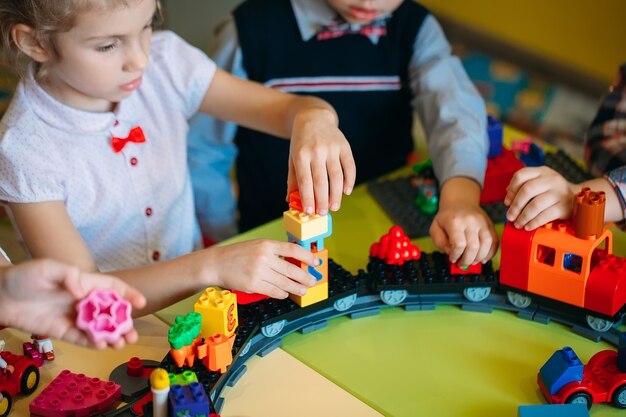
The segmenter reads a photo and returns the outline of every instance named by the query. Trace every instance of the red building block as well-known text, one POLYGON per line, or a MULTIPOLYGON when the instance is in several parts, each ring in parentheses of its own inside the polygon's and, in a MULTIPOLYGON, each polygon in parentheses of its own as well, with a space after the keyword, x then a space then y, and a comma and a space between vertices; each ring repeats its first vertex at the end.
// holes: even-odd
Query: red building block
POLYGON ((68 370, 63 370, 31 403, 29 407, 31 414, 44 417, 84 417, 97 415, 110 409, 121 396, 121 386, 112 382, 88 377, 83 374, 75 374, 68 370))
POLYGON ((515 155, 511 150, 504 148, 501 155, 497 157, 488 159, 483 190, 481 194, 480 203, 484 204, 503 201, 506 195, 506 190, 515 172, 525 166, 515 155))

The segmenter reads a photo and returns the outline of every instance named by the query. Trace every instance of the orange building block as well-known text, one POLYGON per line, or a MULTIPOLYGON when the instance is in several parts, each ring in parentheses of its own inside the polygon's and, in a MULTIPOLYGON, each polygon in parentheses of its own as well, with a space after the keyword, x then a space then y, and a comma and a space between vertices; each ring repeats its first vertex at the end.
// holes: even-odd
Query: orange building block
POLYGON ((297 239, 301 241, 307 241, 314 238, 329 233, 329 216, 327 215, 321 216, 316 214, 308 215, 295 209, 291 209, 283 212, 283 221, 285 230, 297 239))
POLYGON ((196 355, 196 350, 202 341, 200 336, 193 340, 192 344, 183 346, 178 349, 170 348, 170 355, 176 364, 178 368, 181 368, 184 364, 192 368, 195 361, 196 355))
POLYGON ((581 239, 575 236, 574 225, 571 221, 557 221, 546 225, 536 230, 531 247, 528 286, 528 291, 576 306, 583 307, 585 303, 585 293, 588 279, 590 274, 592 257, 595 249, 604 247, 608 252, 612 253, 612 233, 606 229, 597 239, 581 239))
POLYGON ((198 300, 194 305, 194 311, 202 315, 202 326, 200 331, 200 335, 205 338, 209 337, 216 333, 221 333, 229 337, 233 335, 238 325, 237 299, 235 294, 227 290, 222 290, 218 288, 208 287, 201 295, 198 300))
POLYGON ((225 373, 228 366, 232 364, 232 350, 235 338, 235 336, 228 337, 223 334, 216 333, 205 339, 205 343, 198 347, 198 358, 203 360, 203 363, 208 370, 216 372, 225 373))
MULTIPOLYGON (((307 293, 303 296, 294 294, 290 294, 290 298, 301 307, 305 307, 324 300, 328 298, 328 250, 324 249, 318 252, 315 251, 315 247, 313 247, 311 252, 315 253, 318 258, 322 259, 322 264, 314 269, 323 276, 318 281, 316 285, 308 289, 307 293)), ((309 266, 298 261, 292 263, 300 264, 299 266, 304 270, 308 271, 309 266)))

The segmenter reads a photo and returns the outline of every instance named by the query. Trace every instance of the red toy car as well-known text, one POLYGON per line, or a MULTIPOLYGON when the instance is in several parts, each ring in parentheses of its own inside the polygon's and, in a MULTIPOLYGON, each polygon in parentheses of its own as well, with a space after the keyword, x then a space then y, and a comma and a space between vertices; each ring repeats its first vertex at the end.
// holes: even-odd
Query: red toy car
POLYGON ((541 391, 548 402, 554 404, 578 403, 586 405, 589 410, 593 404, 609 402, 619 408, 626 408, 626 374, 620 368, 620 355, 625 355, 612 350, 603 350, 593 355, 587 364, 583 365, 571 348, 567 347, 556 352, 541 369, 537 377, 537 381, 541 391))
POLYGON ((0 355, 6 362, 14 368, 13 373, 4 372, 0 372, 0 406, 0 417, 8 416, 12 405, 12 397, 18 394, 27 395, 33 393, 36 389, 40 380, 39 370, 35 361, 22 355, 16 355, 10 352, 2 351, 0 355))

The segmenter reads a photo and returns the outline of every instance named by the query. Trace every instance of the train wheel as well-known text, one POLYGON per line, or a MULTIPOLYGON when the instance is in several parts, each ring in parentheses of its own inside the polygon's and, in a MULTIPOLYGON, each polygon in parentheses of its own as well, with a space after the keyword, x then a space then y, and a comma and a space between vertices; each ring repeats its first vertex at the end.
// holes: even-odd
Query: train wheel
POLYGON ((40 376, 38 368, 35 366, 28 366, 24 372, 20 380, 20 384, 21 394, 26 395, 33 393, 36 389, 38 385, 40 376))
POLYGON ((12 400, 10 396, 7 392, 4 392, 0 393, 0 417, 4 417, 8 416, 11 410, 12 406, 12 400))
POLYGON ((586 405, 587 409, 590 410, 592 405, 592 401, 591 397, 588 393, 584 392, 577 392, 573 394, 572 394, 566 399, 565 403, 570 404, 582 404, 586 405))
POLYGON ((626 409, 626 385, 622 385, 615 390, 612 396, 612 402, 615 407, 624 409, 625 407, 626 409))
POLYGON ((507 291, 507 298, 510 303, 514 306, 521 309, 527 308, 531 304, 532 300, 530 297, 514 292, 510 291, 507 291))
POLYGON ((347 310, 355 304, 357 297, 356 293, 351 295, 343 298, 336 301, 333 305, 334 309, 340 312, 346 311, 347 310))
POLYGON ((247 354, 249 351, 251 347, 251 341, 249 341, 241 350, 239 353, 239 356, 243 356, 247 354))
POLYGON ((471 287, 464 289, 463 294, 467 300, 474 302, 479 302, 484 300, 490 295, 491 291, 491 287, 471 287))
POLYGON ((590 315, 586 315, 586 321, 590 328, 598 332, 606 332, 613 327, 615 323, 608 320, 602 319, 590 315))
POLYGON ((279 321, 263 327, 260 332, 266 337, 270 338, 278 335, 283 329, 286 323, 286 320, 281 320, 279 321))
POLYGON ((409 293, 405 290, 386 290, 380 292, 380 298, 385 304, 393 306, 401 304, 405 300, 409 293))

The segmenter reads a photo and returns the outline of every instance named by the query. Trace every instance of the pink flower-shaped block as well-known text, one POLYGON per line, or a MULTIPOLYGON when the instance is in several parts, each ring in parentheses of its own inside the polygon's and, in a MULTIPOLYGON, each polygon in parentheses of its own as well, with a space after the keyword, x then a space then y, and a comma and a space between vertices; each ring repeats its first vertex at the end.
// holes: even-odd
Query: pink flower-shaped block
POLYGON ((109 343, 113 343, 133 328, 133 323, 131 315, 132 309, 130 302, 122 298, 114 290, 93 290, 90 294, 78 303, 76 308, 78 313, 76 322, 77 327, 87 332, 93 341, 97 342, 103 340, 109 343))

